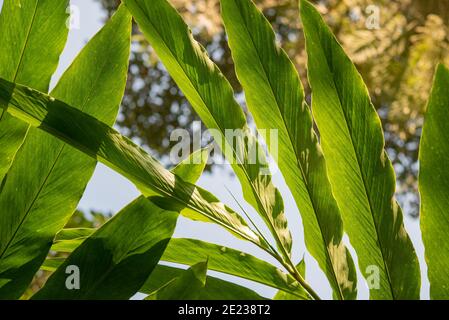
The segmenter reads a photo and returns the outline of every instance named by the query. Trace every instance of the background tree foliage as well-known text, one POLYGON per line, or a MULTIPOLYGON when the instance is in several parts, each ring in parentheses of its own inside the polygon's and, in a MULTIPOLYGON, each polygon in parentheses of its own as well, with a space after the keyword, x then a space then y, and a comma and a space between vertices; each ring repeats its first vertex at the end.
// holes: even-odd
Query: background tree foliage
MULTIPOLYGON (((422 117, 430 90, 435 64, 440 61, 449 62, 449 2, 444 0, 408 0, 402 1, 372 0, 322 0, 315 1, 339 40, 357 66, 369 88, 373 101, 383 120, 388 152, 395 166, 399 181, 398 196, 407 213, 416 216, 418 212, 417 179, 417 152, 422 124, 422 117), (366 9, 372 4, 380 9, 380 29, 370 29, 366 27, 367 20, 372 12, 366 9)), ((177 128, 186 128, 192 132, 192 122, 199 119, 192 111, 189 104, 157 58, 149 45, 135 28, 134 42, 127 87, 118 124, 124 132, 150 148, 156 156, 163 160, 174 143, 170 141, 170 132, 177 128)), ((221 19, 218 0, 173 0, 172 2, 182 14, 193 30, 196 39, 200 41, 229 80, 239 96, 242 91, 235 74, 221 19)), ((289 0, 256 0, 258 4, 273 25, 280 43, 295 63, 306 84, 306 59, 303 36, 300 29, 297 2, 289 0)), ((110 18, 121 0, 98 0, 102 5, 110 18)))

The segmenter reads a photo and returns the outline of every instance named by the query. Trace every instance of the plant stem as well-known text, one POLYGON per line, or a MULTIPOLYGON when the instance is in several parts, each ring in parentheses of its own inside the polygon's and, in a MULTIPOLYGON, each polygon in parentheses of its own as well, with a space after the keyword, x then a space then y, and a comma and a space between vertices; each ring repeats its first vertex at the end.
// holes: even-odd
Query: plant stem
POLYGON ((321 299, 318 295, 312 288, 304 279, 301 275, 297 270, 296 267, 292 266, 293 270, 288 270, 291 268, 287 268, 287 269, 292 275, 301 285, 315 300, 321 300, 321 299))

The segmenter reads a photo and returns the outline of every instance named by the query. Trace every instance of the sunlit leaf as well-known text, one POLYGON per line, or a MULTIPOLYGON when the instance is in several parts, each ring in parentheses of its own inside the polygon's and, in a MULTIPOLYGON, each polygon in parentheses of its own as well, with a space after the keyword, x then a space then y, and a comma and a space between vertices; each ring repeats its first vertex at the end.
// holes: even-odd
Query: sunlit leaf
POLYGON ((364 82, 351 61, 347 56, 316 9, 309 2, 302 0, 300 10, 305 35, 308 58, 308 74, 312 92, 312 110, 320 132, 321 143, 327 161, 332 190, 341 211, 345 228, 356 251, 361 270, 365 277, 370 277, 370 295, 372 299, 418 299, 420 291, 420 273, 417 257, 411 241, 404 227, 402 211, 394 198, 395 186, 395 177, 393 168, 384 148, 384 139, 380 120, 372 104, 364 82))

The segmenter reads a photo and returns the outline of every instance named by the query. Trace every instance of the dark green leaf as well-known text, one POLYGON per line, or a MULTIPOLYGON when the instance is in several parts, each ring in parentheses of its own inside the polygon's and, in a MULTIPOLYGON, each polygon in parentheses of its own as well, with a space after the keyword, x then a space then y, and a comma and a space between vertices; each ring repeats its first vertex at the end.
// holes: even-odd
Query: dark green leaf
POLYGON ((199 300, 200 292, 205 288, 207 275, 207 262, 199 262, 187 270, 180 276, 173 279, 160 288, 150 294, 145 300, 199 300))
POLYGON ((115 216, 78 247, 65 261, 48 280, 44 287, 32 298, 37 299, 129 299, 140 289, 157 264, 165 249, 173 233, 179 213, 164 210, 158 207, 148 199, 144 197, 140 197, 115 216), (71 281, 75 281, 67 274, 69 266, 75 266, 79 271, 79 289, 70 289, 71 281))

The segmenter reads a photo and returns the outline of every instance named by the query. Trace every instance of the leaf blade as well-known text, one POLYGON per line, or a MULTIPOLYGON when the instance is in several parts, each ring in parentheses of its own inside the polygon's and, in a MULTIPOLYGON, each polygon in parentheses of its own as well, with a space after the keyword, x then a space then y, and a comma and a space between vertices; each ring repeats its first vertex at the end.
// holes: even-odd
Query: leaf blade
POLYGON ((199 300, 201 291, 205 289, 207 274, 207 262, 199 262, 191 267, 183 273, 180 277, 173 279, 165 285, 152 293, 144 300, 199 300))

